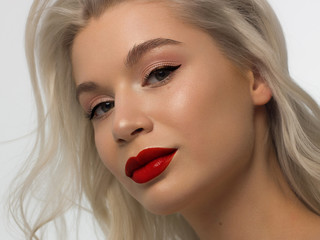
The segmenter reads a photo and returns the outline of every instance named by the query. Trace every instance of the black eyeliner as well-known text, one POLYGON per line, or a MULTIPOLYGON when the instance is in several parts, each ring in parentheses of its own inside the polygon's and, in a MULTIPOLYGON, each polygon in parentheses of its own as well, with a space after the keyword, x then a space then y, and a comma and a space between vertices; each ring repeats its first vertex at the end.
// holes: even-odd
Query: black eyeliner
MULTIPOLYGON (((144 77, 143 84, 144 85, 148 85, 144 83, 146 83, 146 82, 152 75, 153 74, 158 71, 163 70, 171 71, 171 73, 169 74, 171 74, 179 68, 181 67, 181 64, 177 65, 173 66, 169 65, 160 66, 154 69, 148 74, 144 77)), ((165 81, 165 80, 166 79, 162 80, 165 81)))
POLYGON ((92 120, 94 117, 96 109, 98 108, 101 103, 98 104, 91 109, 88 115, 90 120, 92 120))

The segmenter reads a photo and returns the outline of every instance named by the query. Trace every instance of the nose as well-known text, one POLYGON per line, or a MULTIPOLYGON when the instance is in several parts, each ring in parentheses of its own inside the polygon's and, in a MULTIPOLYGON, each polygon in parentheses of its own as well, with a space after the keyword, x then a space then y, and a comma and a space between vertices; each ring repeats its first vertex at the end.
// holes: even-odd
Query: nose
POLYGON ((126 96, 120 98, 116 98, 114 112, 112 131, 113 136, 114 140, 118 143, 122 143, 129 142, 141 135, 151 132, 153 129, 153 123, 147 113, 145 106, 146 101, 138 97, 134 97, 126 95, 126 96))

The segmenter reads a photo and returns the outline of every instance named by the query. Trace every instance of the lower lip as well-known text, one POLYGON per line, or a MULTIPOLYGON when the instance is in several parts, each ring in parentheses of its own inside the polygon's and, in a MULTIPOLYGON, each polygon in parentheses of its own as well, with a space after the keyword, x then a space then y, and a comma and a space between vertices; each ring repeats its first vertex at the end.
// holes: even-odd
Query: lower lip
POLYGON ((170 163, 174 156, 176 152, 172 152, 174 153, 161 157, 160 157, 150 162, 144 166, 134 171, 132 178, 136 183, 145 183, 152 180, 153 179, 160 175, 167 167, 170 163))

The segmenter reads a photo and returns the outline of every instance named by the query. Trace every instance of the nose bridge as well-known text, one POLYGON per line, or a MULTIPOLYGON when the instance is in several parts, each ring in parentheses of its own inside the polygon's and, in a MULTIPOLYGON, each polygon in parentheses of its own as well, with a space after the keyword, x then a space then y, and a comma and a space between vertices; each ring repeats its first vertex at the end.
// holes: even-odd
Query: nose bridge
POLYGON ((141 94, 137 91, 130 89, 124 87, 119 90, 115 97, 115 104, 112 130, 115 141, 120 142, 128 142, 136 137, 141 134, 149 132, 153 129, 153 124, 147 113, 144 108, 144 102, 141 94))

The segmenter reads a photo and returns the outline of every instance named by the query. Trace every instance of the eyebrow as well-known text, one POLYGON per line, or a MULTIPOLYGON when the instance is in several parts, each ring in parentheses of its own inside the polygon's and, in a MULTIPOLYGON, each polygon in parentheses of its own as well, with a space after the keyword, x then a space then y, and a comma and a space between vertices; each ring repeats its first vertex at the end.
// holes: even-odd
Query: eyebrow
POLYGON ((98 89, 99 87, 96 83, 92 82, 87 82, 79 84, 76 88, 76 98, 79 103, 79 97, 81 93, 94 91, 98 89))
POLYGON ((137 63, 147 52, 165 45, 177 45, 182 43, 180 42, 175 40, 163 38, 155 38, 157 39, 152 39, 144 42, 137 45, 134 45, 132 49, 129 51, 126 59, 125 64, 128 67, 130 67, 137 63))
MULTIPOLYGON (((177 45, 182 43, 180 42, 175 40, 164 38, 155 38, 133 46, 129 51, 126 58, 125 63, 126 67, 131 67, 137 63, 146 53, 156 48, 158 48, 167 45, 177 45)), ((87 92, 95 91, 99 89, 99 87, 96 83, 89 81, 91 82, 86 82, 79 84, 76 88, 76 98, 79 102, 79 97, 82 93, 87 92)))

